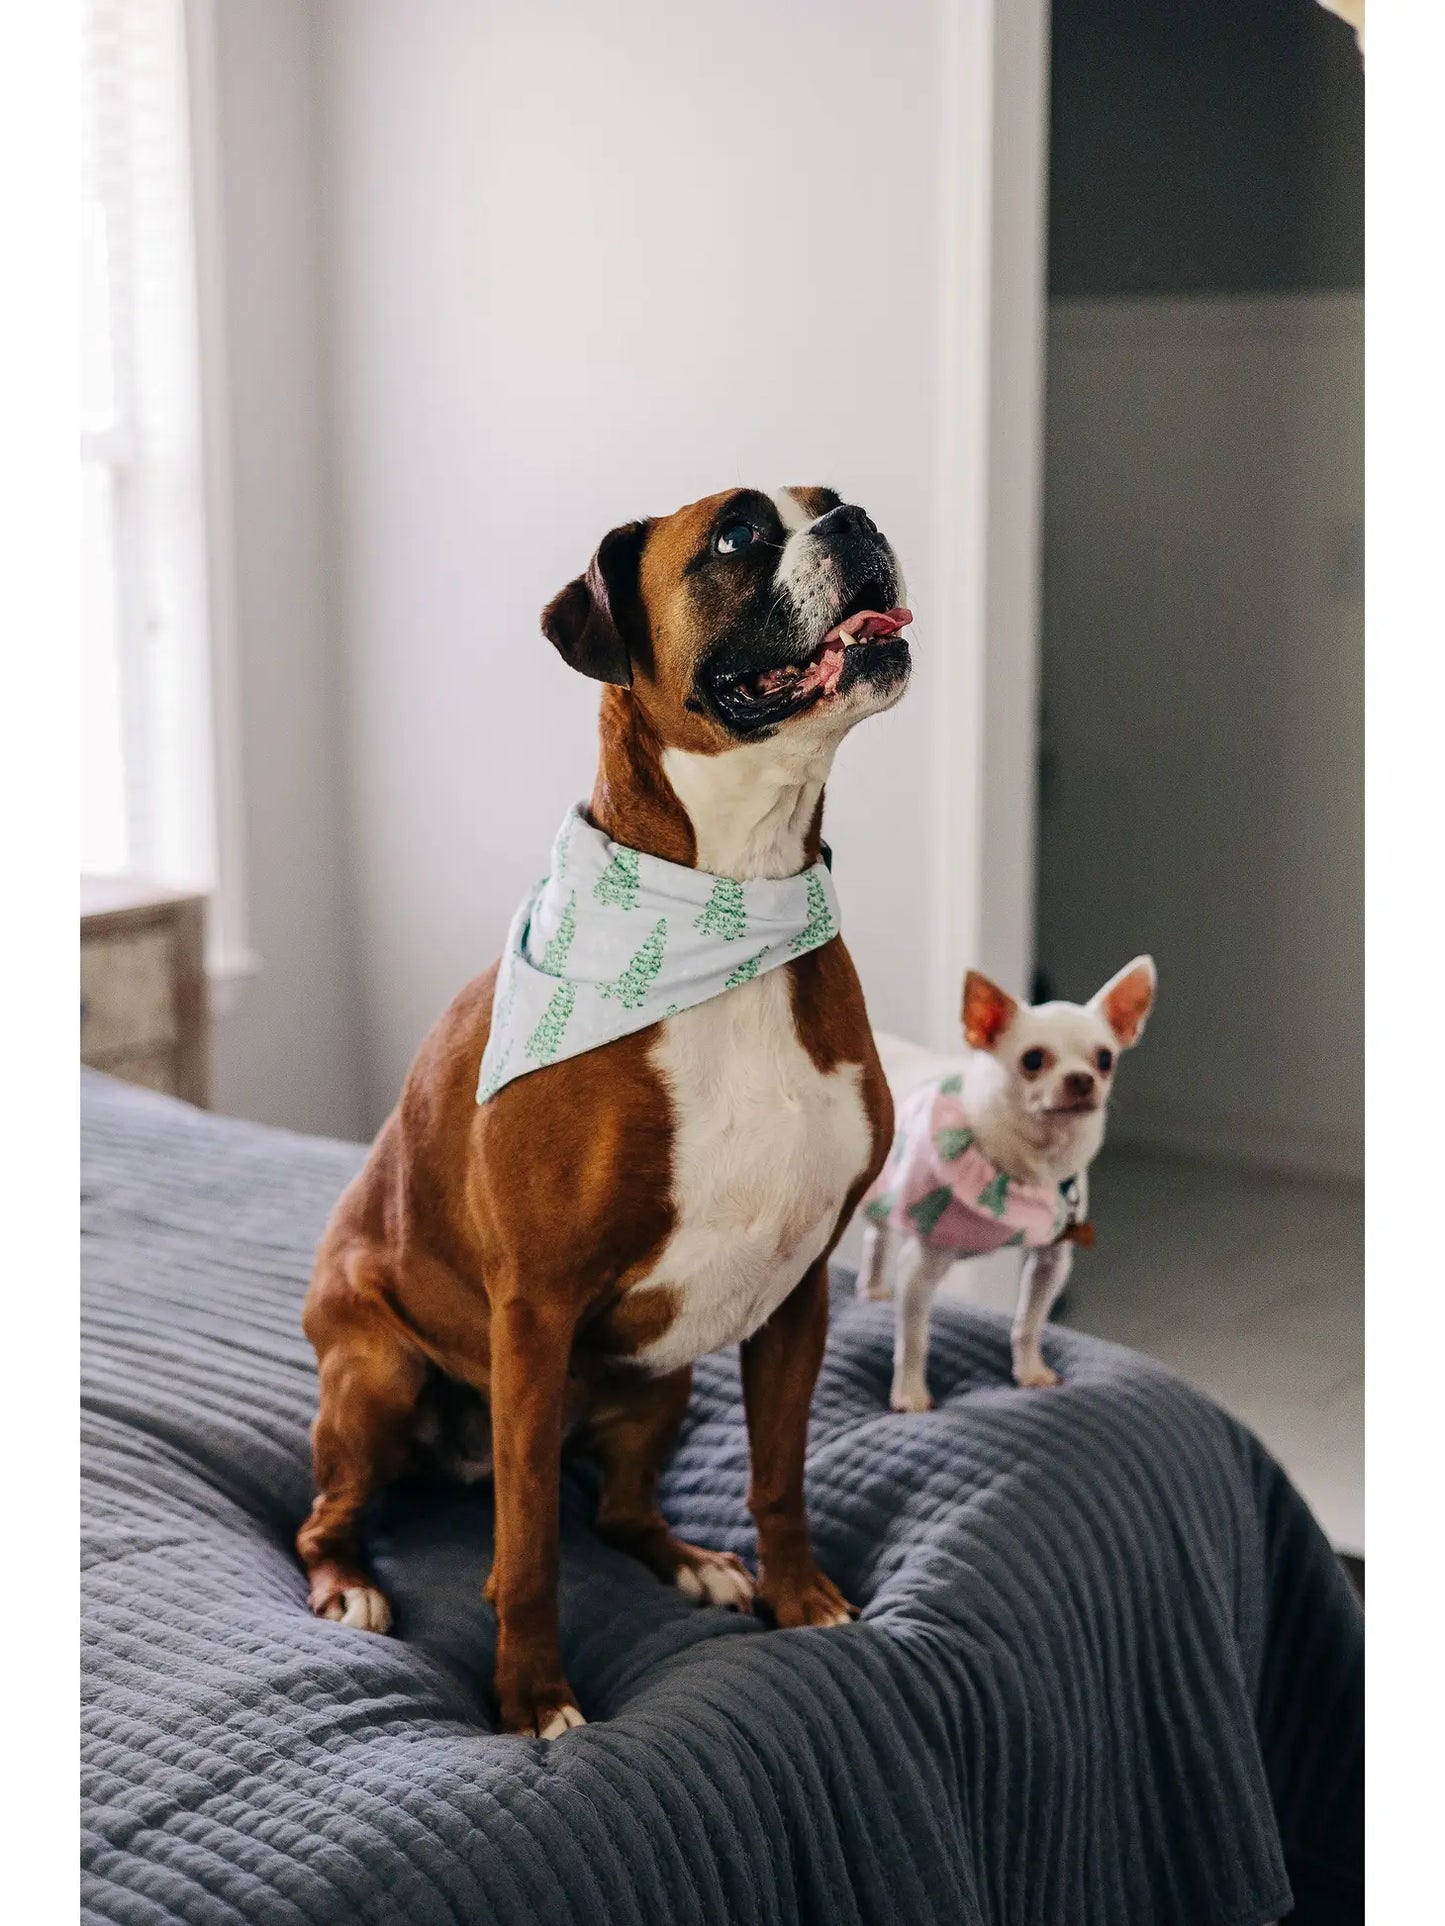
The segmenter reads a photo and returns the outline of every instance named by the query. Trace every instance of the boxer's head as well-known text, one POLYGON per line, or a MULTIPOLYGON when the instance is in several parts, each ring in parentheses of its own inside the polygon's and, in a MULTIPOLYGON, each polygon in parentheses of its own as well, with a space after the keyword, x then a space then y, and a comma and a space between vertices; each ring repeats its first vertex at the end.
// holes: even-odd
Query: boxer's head
POLYGON ((730 489, 664 517, 624 525, 605 536, 587 571, 561 591, 543 612, 542 628, 570 666, 601 681, 627 687, 664 743, 705 753, 788 731, 836 739, 862 717, 889 707, 903 694, 911 668, 901 572, 890 545, 865 513, 826 488, 730 489))

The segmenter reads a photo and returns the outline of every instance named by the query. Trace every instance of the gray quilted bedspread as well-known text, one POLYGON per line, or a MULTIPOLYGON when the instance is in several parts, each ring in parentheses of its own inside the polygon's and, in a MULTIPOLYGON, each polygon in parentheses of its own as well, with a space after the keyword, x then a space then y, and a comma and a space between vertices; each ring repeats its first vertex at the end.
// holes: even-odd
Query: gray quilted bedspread
MULTIPOLYGON (((849 1628, 786 1632, 689 1602, 592 1537, 587 1468, 565 1478, 562 1613, 567 1666, 590 1724, 550 1746, 495 1734, 488 1700, 494 1621, 478 1596, 492 1550, 490 1493, 415 1486, 384 1501, 370 1527, 371 1556, 398 1609, 397 1635, 382 1638, 311 1619, 290 1541, 310 1498, 307 1435, 316 1383, 297 1319, 314 1241, 360 1150, 228 1121, 90 1077, 84 1090, 84 1903, 88 1920, 291 1926, 371 1922, 947 1922, 947 1926, 1254 1926, 1298 1907, 1297 1921, 1359 1918, 1363 1626, 1353 1595, 1301 1500, 1252 1437, 1167 1372, 1128 1352, 1058 1330, 1049 1345, 1068 1382, 1050 1394, 1012 1389, 1004 1323, 957 1309, 939 1316, 931 1370, 940 1408, 908 1419, 888 1414, 889 1311, 839 1294, 813 1418, 808 1481, 819 1557, 863 1611, 849 1628)), ((683 1535, 752 1555, 736 1357, 705 1361, 664 1497, 683 1535)))

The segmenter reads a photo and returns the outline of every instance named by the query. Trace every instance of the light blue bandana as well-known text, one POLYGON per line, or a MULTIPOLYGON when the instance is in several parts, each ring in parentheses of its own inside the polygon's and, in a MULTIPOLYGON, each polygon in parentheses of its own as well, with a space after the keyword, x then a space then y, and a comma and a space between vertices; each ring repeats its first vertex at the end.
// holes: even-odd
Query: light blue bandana
POLYGON ((724 993, 827 942, 839 932, 838 903, 824 862, 788 878, 739 881, 672 863, 611 841, 575 806, 564 820, 554 845, 549 873, 516 912, 496 982, 491 1031, 480 1069, 477 1102, 484 1102, 510 1081, 550 1063, 588 1051, 724 993))

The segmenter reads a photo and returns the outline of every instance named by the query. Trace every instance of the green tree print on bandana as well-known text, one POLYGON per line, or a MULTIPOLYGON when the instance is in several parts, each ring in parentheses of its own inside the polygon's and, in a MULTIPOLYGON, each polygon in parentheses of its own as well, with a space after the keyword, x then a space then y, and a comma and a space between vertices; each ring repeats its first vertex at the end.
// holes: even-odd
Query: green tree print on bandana
POLYGON ((726 978, 724 988, 729 989, 738 988, 756 977, 762 962, 769 952, 766 947, 755 956, 739 964, 726 978))
POLYGON ((895 1201, 891 1195, 882 1195, 873 1199, 865 1206, 864 1213, 869 1219, 880 1225, 888 1225, 895 1201))
POLYGON ((974 1142, 974 1133, 968 1127, 957 1127, 940 1130, 935 1137, 935 1146, 938 1156, 945 1162, 954 1161, 974 1142))
POLYGON ((715 936, 725 941, 733 941, 743 937, 747 930, 747 917, 742 883, 732 878, 719 877, 715 882, 706 905, 693 925, 702 934, 715 936))
POLYGON ((570 847, 577 825, 577 817, 569 814, 558 837, 555 848, 553 873, 559 878, 565 877, 570 847))
POLYGON ((926 1238, 932 1233, 951 1202, 953 1194, 949 1186, 939 1186, 909 1207, 907 1214, 920 1236, 926 1238))
POLYGON ((554 992, 540 1020, 524 1046, 525 1055, 542 1064, 551 1063, 558 1054, 566 1028, 575 1004, 576 986, 573 982, 563 981, 554 992))
POLYGON ((635 907, 639 890, 639 853, 631 848, 619 847, 615 851, 606 869, 594 885, 593 894, 597 901, 628 911, 635 907))
POLYGON ((980 1194, 977 1201, 980 1208, 989 1210, 1001 1219, 1006 1209, 1009 1180, 1007 1174, 999 1171, 980 1194))
POLYGON ((564 976, 567 957, 574 939, 576 926, 576 894, 575 889, 570 896, 556 931, 547 944, 539 967, 546 974, 559 977, 564 976))
POLYGON ((954 1074, 944 1079, 939 1086, 939 1094, 944 1095, 960 1095, 962 1090, 962 1075, 954 1074))
POLYGON ((841 917, 828 872, 822 862, 789 877, 745 881, 663 861, 612 840, 575 804, 552 841, 550 873, 529 890, 513 916, 497 985, 496 1009, 477 1077, 479 1102, 502 1092, 510 1081, 604 1045, 665 1017, 742 988, 837 936, 841 917))
POLYGON ((630 1011, 640 1007, 660 969, 667 941, 667 918, 658 919, 648 937, 621 975, 610 983, 598 986, 601 997, 618 999, 630 1011))
POLYGON ((806 877, 806 901, 808 920, 803 930, 792 940, 791 949, 795 955, 820 946, 836 935, 836 928, 821 881, 815 873, 810 871, 806 877))
MULTIPOLYGON (((493 1064, 478 1092, 478 1102, 484 1102, 495 1094, 510 1059, 512 1044, 508 1039, 505 1050, 493 1064)), ((512 1009, 516 999, 515 977, 509 978, 506 990, 499 1004, 494 1005, 491 1026, 499 1035, 504 1035, 510 1022, 512 1009)))

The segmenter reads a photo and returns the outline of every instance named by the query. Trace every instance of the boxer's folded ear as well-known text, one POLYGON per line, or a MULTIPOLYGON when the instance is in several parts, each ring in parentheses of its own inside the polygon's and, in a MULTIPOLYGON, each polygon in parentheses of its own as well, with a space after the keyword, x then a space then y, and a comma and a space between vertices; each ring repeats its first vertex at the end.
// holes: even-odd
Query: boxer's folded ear
POLYGON ((544 609, 541 620, 542 631, 570 666, 595 680, 629 687, 632 680, 632 652, 627 636, 636 633, 641 617, 638 589, 639 562, 651 522, 635 521, 611 530, 603 539, 585 574, 568 584, 544 609))

